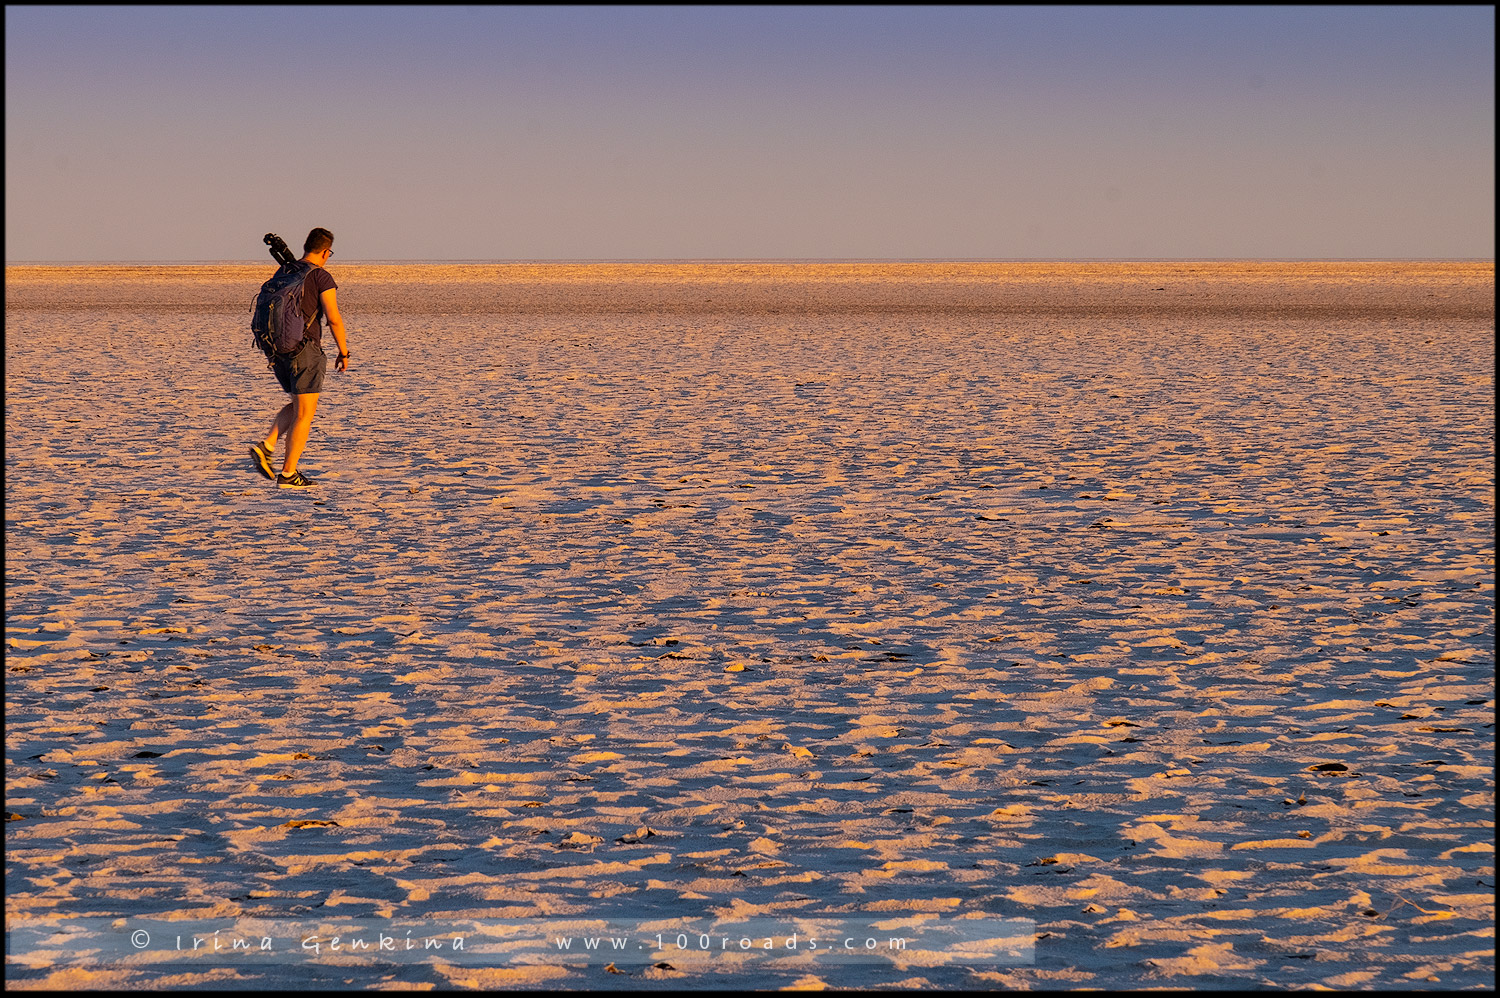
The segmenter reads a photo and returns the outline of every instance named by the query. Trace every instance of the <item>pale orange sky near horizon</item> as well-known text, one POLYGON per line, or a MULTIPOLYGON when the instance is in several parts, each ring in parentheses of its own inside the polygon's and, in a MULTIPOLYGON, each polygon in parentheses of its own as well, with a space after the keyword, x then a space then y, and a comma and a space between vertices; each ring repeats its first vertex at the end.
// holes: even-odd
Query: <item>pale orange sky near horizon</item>
POLYGON ((260 261, 267 230, 298 243, 313 224, 335 231, 340 260, 922 259, 1493 259, 1494 237, 1494 11, 1492 7, 1016 8, 296 8, 311 27, 288 33, 285 8, 6 8, 6 261, 260 261))

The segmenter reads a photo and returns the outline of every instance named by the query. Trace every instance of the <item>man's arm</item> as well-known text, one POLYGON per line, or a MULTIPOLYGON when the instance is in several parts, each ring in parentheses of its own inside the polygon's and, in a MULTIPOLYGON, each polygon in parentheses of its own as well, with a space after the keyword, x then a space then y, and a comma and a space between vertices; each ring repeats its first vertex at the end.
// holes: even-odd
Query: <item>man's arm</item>
POLYGON ((336 289, 331 288, 321 293, 320 300, 331 331, 338 345, 340 357, 337 362, 339 371, 347 370, 349 362, 349 349, 347 344, 346 333, 336 302, 336 289))

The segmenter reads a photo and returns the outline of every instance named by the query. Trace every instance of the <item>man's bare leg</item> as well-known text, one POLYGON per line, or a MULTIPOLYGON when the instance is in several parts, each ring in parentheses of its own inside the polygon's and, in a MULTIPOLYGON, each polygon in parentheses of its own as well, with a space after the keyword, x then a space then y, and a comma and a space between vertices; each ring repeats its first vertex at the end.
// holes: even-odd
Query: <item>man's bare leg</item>
POLYGON ((290 476, 296 472, 298 461, 308 439, 312 422, 317 410, 319 394, 314 393, 294 396, 294 410, 287 445, 287 449, 281 475, 290 476))
POLYGON ((271 429, 261 445, 263 450, 269 455, 273 454, 279 437, 290 429, 293 423, 295 408, 293 403, 287 403, 279 412, 271 429))

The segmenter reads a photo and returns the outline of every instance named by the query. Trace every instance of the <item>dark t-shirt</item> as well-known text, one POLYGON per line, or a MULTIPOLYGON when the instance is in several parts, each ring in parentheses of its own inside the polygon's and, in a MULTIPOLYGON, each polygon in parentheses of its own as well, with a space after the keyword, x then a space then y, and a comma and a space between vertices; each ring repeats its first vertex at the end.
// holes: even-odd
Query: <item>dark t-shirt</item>
POLYGON ((305 322, 312 322, 306 337, 321 344, 323 313, 320 296, 324 291, 338 288, 330 274, 321 267, 313 267, 304 280, 302 310, 305 322))

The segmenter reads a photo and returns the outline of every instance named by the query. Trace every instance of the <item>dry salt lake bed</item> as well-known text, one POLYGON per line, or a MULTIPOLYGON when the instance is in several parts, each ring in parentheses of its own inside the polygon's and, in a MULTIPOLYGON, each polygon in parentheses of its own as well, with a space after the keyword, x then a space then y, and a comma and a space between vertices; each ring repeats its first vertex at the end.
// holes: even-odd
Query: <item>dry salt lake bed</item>
POLYGON ((6 973, 10 988, 1025 988, 1482 989, 1494 983, 1494 263, 356 265, 332 266, 355 357, 348 375, 330 374, 302 469, 320 481, 312 492, 279 492, 253 472, 247 454, 283 399, 248 337, 248 305, 268 265, 6 268, 6 973), (857 958, 784 947, 838 921, 925 943, 857 958), (436 934, 449 946, 409 957, 305 948, 343 926, 346 936, 436 934), (661 927, 746 925, 777 939, 774 953, 677 946, 661 927), (538 935, 603 931, 632 929, 632 947, 607 957, 563 953, 538 935), (191 943, 249 938, 253 952, 191 943))

